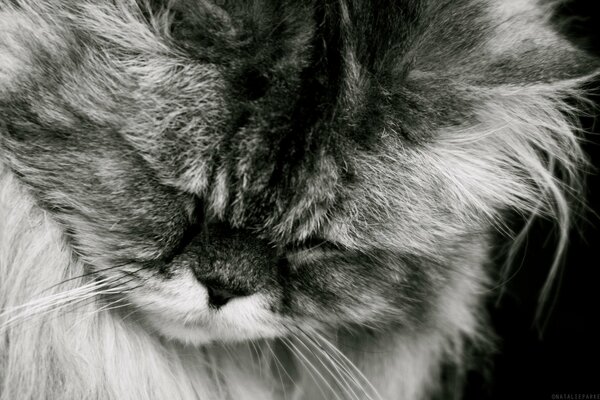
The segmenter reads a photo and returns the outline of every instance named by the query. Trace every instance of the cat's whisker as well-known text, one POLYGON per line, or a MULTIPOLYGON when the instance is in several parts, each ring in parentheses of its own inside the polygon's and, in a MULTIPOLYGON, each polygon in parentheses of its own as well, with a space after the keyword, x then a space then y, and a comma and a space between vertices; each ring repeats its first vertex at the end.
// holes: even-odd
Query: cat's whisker
MULTIPOLYGON (((297 358, 305 368, 305 369, 309 374, 324 398, 328 398, 320 382, 321 381, 325 382, 329 387, 332 392, 333 390, 331 387, 322 376, 315 367, 296 346, 294 346, 290 339, 286 337, 282 338, 282 342, 297 358), (315 373, 320 375, 320 380, 315 376, 315 373)), ((341 400, 337 394, 333 392, 339 400, 341 400)))
POLYGON ((345 393, 355 399, 360 400, 360 398, 353 388, 354 387, 358 387, 364 394, 368 395, 357 379, 351 374, 346 371, 348 370, 340 370, 338 362, 334 359, 325 351, 313 342, 305 335, 304 335, 308 340, 308 344, 298 335, 296 337, 301 344, 314 355, 317 360, 323 365, 335 381, 338 387, 344 390, 345 393), (309 347, 309 344, 323 356, 324 357, 320 357, 309 347), (323 360, 323 358, 328 361, 330 366, 334 368, 334 372, 323 360), (344 381, 340 383, 340 379, 344 381))
POLYGON ((261 357, 261 354, 257 345, 254 341, 250 340, 246 342, 248 348, 250 352, 251 358, 257 357, 256 358, 255 363, 257 364, 259 371, 259 376, 263 377, 263 357, 261 357))
POLYGON ((56 294, 39 299, 36 299, 26 303, 3 310, 0 314, 0 318, 5 317, 10 314, 23 309, 25 313, 29 313, 34 312, 39 309, 52 308, 58 305, 67 304, 71 302, 85 297, 96 292, 98 289, 103 287, 104 282, 99 283, 93 283, 56 294))
MULTIPOLYGON (((37 296, 54 288, 61 285, 80 279, 99 276, 103 273, 114 270, 120 271, 126 264, 122 263, 118 263, 105 268, 95 269, 85 273, 67 278, 44 289, 35 295, 37 296)), ((144 267, 140 268, 143 269, 144 267)))
MULTIPOLYGON (((355 387, 359 388, 364 395, 369 399, 373 399, 373 397, 369 394, 365 385, 361 383, 361 379, 365 383, 368 388, 372 390, 377 398, 381 398, 376 389, 372 386, 371 382, 363 376, 358 376, 352 370, 357 370, 352 361, 349 369, 348 361, 341 358, 336 354, 332 354, 325 348, 314 338, 301 329, 300 330, 316 349, 329 358, 332 363, 342 369, 343 373, 351 380, 355 387)), ((359 373, 362 371, 358 370, 359 373)))
MULTIPOLYGON (((339 380, 339 376, 335 374, 327 364, 323 361, 319 355, 315 353, 312 349, 303 342, 299 335, 294 333, 293 338, 300 344, 309 352, 311 356, 319 362, 325 369, 326 374, 332 378, 335 386, 342 389, 347 393, 349 393, 344 386, 339 380)), ((298 349, 300 353, 304 356, 306 361, 311 365, 313 369, 318 375, 325 383, 330 390, 337 397, 335 398, 340 398, 337 390, 332 385, 325 375, 321 371, 321 369, 316 366, 301 349, 298 349)), ((291 344, 297 348, 294 343, 291 344)))
POLYGON ((14 310, 22 308, 27 308, 38 303, 42 303, 47 302, 52 299, 57 299, 63 297, 71 297, 79 293, 85 293, 94 290, 99 287, 100 287, 110 280, 110 278, 105 278, 97 281, 92 281, 86 284, 64 291, 52 294, 48 296, 40 298, 36 298, 30 302, 17 306, 12 307, 13 311, 14 310))
POLYGON ((34 300, 5 310, 0 314, 0 318, 6 319, 0 323, 0 330, 6 330, 12 328, 17 324, 26 322, 34 318, 40 318, 47 314, 60 312, 66 309, 73 311, 80 307, 72 308, 69 307, 77 305, 84 307, 91 302, 95 302, 100 296, 115 295, 121 294, 127 290, 133 290, 124 286, 134 279, 114 284, 126 277, 127 273, 123 276, 115 278, 113 277, 91 282, 82 286, 39 299, 34 300))
MULTIPOLYGON (((46 313, 61 310, 69 306, 89 299, 102 294, 114 294, 115 290, 106 290, 108 291, 86 293, 77 297, 68 297, 37 305, 33 307, 26 308, 25 310, 10 317, 2 324, 3 328, 9 327, 13 322, 23 320, 36 316, 40 316, 46 313)), ((3 314, 9 315, 12 310, 8 310, 3 314)))
POLYGON ((312 331, 316 338, 317 338, 324 344, 333 351, 334 355, 337 355, 338 360, 343 364, 355 371, 359 376, 369 387, 373 392, 377 399, 382 399, 380 395, 377 390, 370 381, 358 367, 340 350, 333 344, 322 334, 317 331, 312 331))
POLYGON ((283 400, 287 400, 286 386, 283 381, 282 370, 288 377, 295 387, 296 383, 280 360, 276 353, 273 349, 271 345, 268 341, 265 341, 265 344, 271 355, 275 365, 275 368, 277 372, 281 386, 281 388, 283 395, 283 400))
POLYGON ((109 303, 101 307, 93 309, 86 315, 77 320, 73 326, 68 329, 68 332, 70 332, 83 322, 89 319, 94 317, 103 312, 107 312, 132 305, 126 298, 122 297, 109 303))

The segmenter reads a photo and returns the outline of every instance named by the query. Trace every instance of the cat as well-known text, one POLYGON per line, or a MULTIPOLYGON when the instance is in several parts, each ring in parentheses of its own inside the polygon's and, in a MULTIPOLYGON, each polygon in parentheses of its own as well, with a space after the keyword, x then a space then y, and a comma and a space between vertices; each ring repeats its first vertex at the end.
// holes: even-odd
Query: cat
POLYGON ((564 40, 549 23, 554 3, 534 0, 380 0, 234 0, 0 0, 0 399, 37 399, 401 399, 458 398, 473 357, 493 350, 494 335, 487 322, 485 303, 502 273, 492 255, 499 234, 511 243, 506 256, 509 263, 534 217, 554 219, 561 235, 542 298, 547 297, 565 248, 585 161, 575 120, 585 101, 584 85, 598 72, 599 62, 564 40), (520 215, 526 228, 514 230, 507 215, 520 215))

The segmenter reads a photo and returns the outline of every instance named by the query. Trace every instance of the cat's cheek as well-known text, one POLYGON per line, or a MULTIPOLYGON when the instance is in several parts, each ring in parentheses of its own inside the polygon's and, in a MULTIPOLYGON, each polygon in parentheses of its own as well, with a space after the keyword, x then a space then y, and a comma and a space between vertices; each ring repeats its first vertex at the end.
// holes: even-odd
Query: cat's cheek
POLYGON ((164 280, 157 278, 146 281, 144 285, 128 293, 126 298, 133 306, 138 320, 152 331, 165 338, 195 345, 213 342, 232 342, 281 336, 285 331, 279 317, 270 310, 271 300, 267 295, 260 293, 233 299, 226 304, 218 308, 208 305, 208 291, 188 273, 180 273, 170 279, 164 280))

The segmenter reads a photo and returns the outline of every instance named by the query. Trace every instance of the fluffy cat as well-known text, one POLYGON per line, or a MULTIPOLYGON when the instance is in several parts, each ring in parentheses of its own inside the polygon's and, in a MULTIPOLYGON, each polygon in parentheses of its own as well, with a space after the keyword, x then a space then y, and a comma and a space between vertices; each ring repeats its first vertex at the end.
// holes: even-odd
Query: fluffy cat
POLYGON ((499 231, 517 246, 524 232, 513 232, 506 215, 553 218, 561 233, 544 298, 566 244, 580 168, 585 162, 573 120, 584 98, 581 87, 596 71, 599 63, 565 41, 550 27, 551 3, 533 0, 398 0, 394 1, 188 0, 0 0, 0 399, 41 399, 399 399, 458 398, 472 355, 490 348, 493 334, 487 326, 484 305, 500 272, 490 255, 499 231))

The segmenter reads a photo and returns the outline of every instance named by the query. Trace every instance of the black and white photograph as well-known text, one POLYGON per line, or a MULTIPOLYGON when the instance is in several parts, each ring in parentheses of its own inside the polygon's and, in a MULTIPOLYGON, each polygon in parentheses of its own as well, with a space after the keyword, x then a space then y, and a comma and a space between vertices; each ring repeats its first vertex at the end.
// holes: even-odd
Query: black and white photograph
POLYGON ((600 400, 600 3, 596 0, 0 0, 0 400, 600 400))

